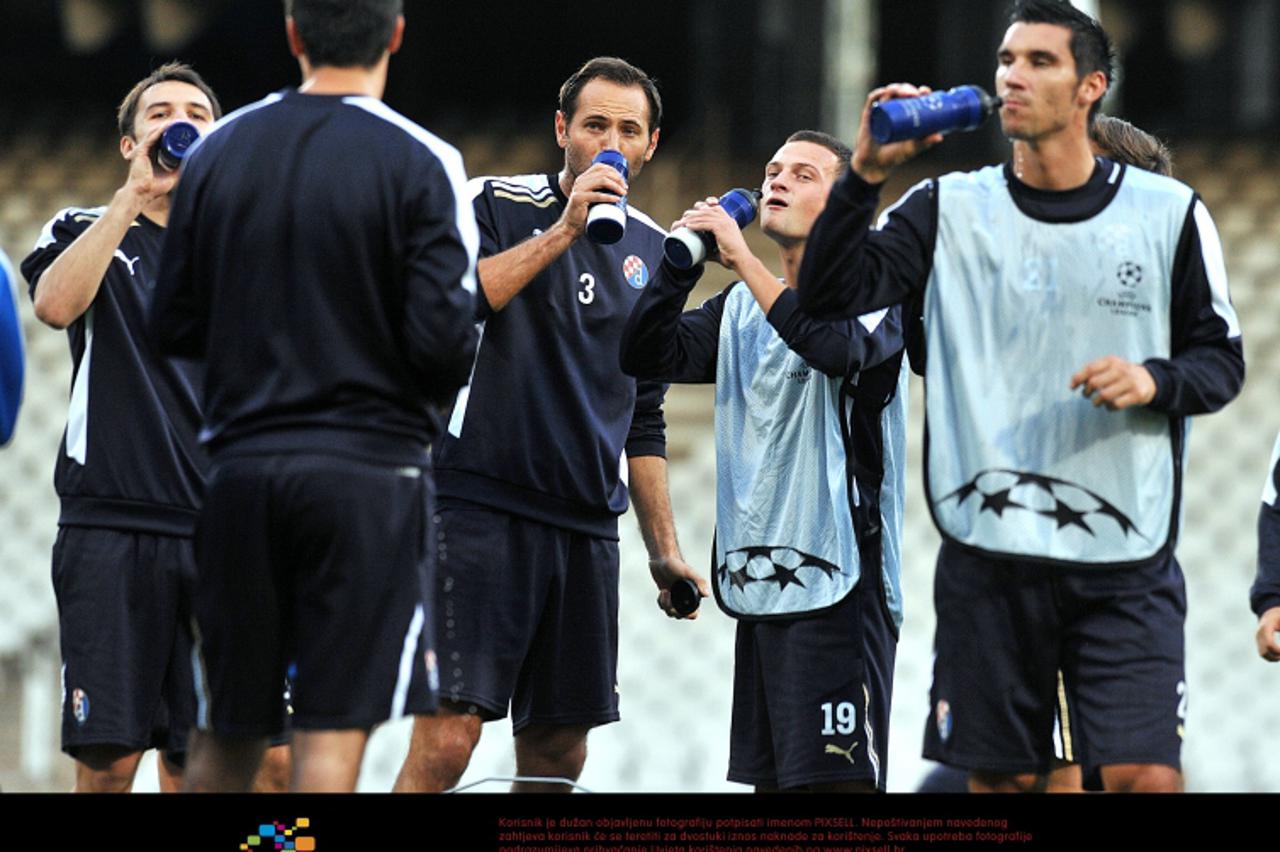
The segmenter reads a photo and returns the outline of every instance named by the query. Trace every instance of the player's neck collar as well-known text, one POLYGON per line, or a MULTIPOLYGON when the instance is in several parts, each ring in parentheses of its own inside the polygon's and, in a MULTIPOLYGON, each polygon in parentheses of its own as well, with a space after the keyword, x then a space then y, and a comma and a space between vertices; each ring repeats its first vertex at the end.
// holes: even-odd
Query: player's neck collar
POLYGON ((1095 158, 1095 166, 1088 180, 1081 186, 1061 191, 1037 189, 1024 183, 1017 178, 1012 161, 1006 163, 1003 171, 1010 195, 1018 209, 1030 218, 1049 223, 1066 223, 1084 221, 1098 214, 1111 202, 1123 181, 1123 165, 1117 174, 1115 164, 1102 158, 1095 158))

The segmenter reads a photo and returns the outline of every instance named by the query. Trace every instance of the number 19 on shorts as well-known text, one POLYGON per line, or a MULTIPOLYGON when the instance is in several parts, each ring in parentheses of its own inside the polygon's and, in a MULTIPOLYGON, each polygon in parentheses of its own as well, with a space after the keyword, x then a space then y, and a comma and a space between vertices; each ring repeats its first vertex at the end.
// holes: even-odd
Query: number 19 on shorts
POLYGON ((844 735, 852 733, 856 727, 856 708, 852 702, 826 702, 821 705, 823 720, 822 736, 830 736, 838 733, 844 735))

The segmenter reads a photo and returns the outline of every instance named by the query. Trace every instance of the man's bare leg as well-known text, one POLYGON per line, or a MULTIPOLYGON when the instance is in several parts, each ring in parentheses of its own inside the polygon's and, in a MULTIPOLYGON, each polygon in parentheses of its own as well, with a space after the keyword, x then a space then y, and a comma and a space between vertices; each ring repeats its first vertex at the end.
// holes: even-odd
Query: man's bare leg
POLYGON ((969 788, 971 793, 1041 793, 1047 791, 1048 775, 1037 775, 1032 773, 1012 774, 978 771, 972 771, 969 776, 969 788))
MULTIPOLYGON (((554 777, 576 782, 586 761, 588 726, 555 726, 534 724, 524 729, 515 738, 516 770, 518 777, 554 777)), ((573 791, 567 783, 517 782, 512 785, 512 792, 538 792, 565 793, 573 791)))
POLYGON ((441 792, 454 788, 465 771, 482 732, 482 719, 471 706, 442 702, 435 716, 415 716, 409 751, 393 788, 393 792, 441 792))
POLYGON ((351 792, 355 790, 364 751, 369 735, 369 729, 354 729, 299 731, 295 729, 292 734, 292 751, 293 763, 290 787, 290 792, 351 792))
POLYGON ((142 752, 134 750, 126 746, 94 745, 78 749, 75 761, 75 785, 72 792, 95 793, 117 792, 126 793, 131 791, 142 752))
POLYGON ((1101 771, 1104 789, 1108 792, 1151 793, 1169 793, 1182 792, 1184 788, 1183 778, 1180 772, 1172 767, 1158 764, 1118 764, 1103 767, 1101 771))
POLYGON ((204 731, 193 731, 189 742, 187 764, 183 782, 183 792, 246 792, 250 790, 268 743, 267 738, 237 737, 223 737, 204 731))
POLYGON ((1082 769, 1079 764, 1063 762, 1056 765, 1050 771, 1045 792, 1052 793, 1079 793, 1084 792, 1082 778, 1082 769))
POLYGON ((291 771, 291 750, 289 745, 284 744, 270 747, 266 750, 252 786, 252 791, 256 793, 282 793, 288 791, 291 771))

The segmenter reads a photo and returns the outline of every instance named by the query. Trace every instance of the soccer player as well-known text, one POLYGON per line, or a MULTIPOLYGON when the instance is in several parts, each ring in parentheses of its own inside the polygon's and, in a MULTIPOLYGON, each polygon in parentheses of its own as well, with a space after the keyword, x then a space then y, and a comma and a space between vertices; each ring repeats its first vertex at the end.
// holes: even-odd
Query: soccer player
MULTIPOLYGON (((1090 147, 1094 154, 1107 159, 1168 176, 1172 170, 1172 156, 1166 145, 1156 137, 1121 119, 1098 113, 1089 127, 1090 147)), ((1071 729, 1069 711, 1064 708, 1065 692, 1059 671, 1058 710, 1054 733, 1055 757, 1044 787, 1045 792, 1083 792, 1083 781, 1080 764, 1075 762, 1073 746, 1080 733, 1071 729)), ((967 773, 939 763, 922 783, 917 792, 955 792, 967 789, 967 773)), ((1090 779, 1092 785, 1097 779, 1090 779)))
POLYGON ((55 467, 54 484, 61 501, 58 535, 53 548, 53 579, 58 606, 63 668, 62 747, 76 762, 76 791, 129 791, 143 750, 160 748, 161 789, 176 789, 180 754, 196 710, 191 670, 190 589, 195 570, 192 542, 207 461, 198 443, 200 371, 194 365, 162 358, 146 337, 143 317, 155 286, 159 257, 178 174, 155 166, 150 152, 165 127, 180 119, 206 131, 221 114, 216 95, 192 67, 173 63, 161 66, 132 88, 119 107, 120 152, 129 165, 127 178, 106 207, 63 209, 47 224, 22 266, 39 320, 56 329, 67 329, 74 369, 67 425, 55 467))
POLYGON ((1271 662, 1280 661, 1280 643, 1277 639, 1277 633, 1280 629, 1280 496, 1280 437, 1278 437, 1271 457, 1271 473, 1264 487, 1257 525, 1258 533, 1258 558, 1257 575, 1250 594, 1251 607, 1259 619, 1256 636, 1259 655, 1271 662))
POLYGON ((849 168, 850 148, 827 134, 804 130, 791 135, 765 167, 760 227, 776 244, 784 277, 780 282, 749 249, 738 226, 712 197, 698 204, 673 225, 712 234, 719 250, 711 257, 742 278, 694 310, 680 312, 703 267, 682 272, 665 263, 641 296, 622 336, 622 369, 640 378, 716 384, 717 498, 714 586, 721 608, 738 620, 729 779, 763 790, 883 791, 896 635, 901 621, 900 565, 906 409, 901 308, 886 309, 857 319, 818 323, 800 311, 794 286, 810 230, 834 182, 849 168))
POLYGON ((1218 409, 1239 393, 1244 369, 1238 320, 1229 299, 1220 242, 1206 208, 1191 189, 1168 178, 1095 157, 1089 148, 1088 123, 1111 80, 1111 42, 1096 21, 1057 0, 1017 2, 996 59, 1002 130, 1014 143, 1009 164, 923 182, 892 208, 882 228, 869 230, 881 183, 893 168, 939 138, 877 146, 867 128, 871 105, 884 98, 916 95, 918 88, 900 83, 872 91, 866 103, 850 176, 837 185, 811 236, 800 278, 801 304, 820 316, 853 315, 923 294, 926 347, 927 497, 943 539, 935 583, 936 657, 924 756, 968 769, 976 790, 1039 789, 1050 764, 1057 672, 1062 671, 1072 725, 1082 731, 1076 754, 1087 775, 1097 768, 1107 790, 1166 791, 1181 789, 1180 750, 1187 695, 1184 674, 1185 589, 1175 555, 1186 416, 1218 409))
MULTIPOLYGON (((576 780, 583 767, 589 728, 619 719, 616 678, 618 575, 617 518, 634 498, 654 580, 664 593, 679 577, 697 578, 680 554, 667 496, 662 385, 632 380, 618 366, 618 337, 632 307, 660 261, 664 232, 641 212, 628 205, 625 235, 614 245, 593 244, 583 233, 592 204, 616 202, 629 188, 617 171, 592 159, 605 148, 621 152, 634 182, 657 148, 662 108, 656 85, 643 71, 615 57, 589 60, 561 87, 554 131, 565 161, 559 174, 476 179, 471 186, 481 237, 479 271, 484 327, 471 385, 459 398, 435 455, 440 493, 441 564, 437 600, 443 700, 438 717, 416 719, 410 750, 396 784, 398 790, 437 791, 456 786, 480 737, 482 722, 502 718, 511 706, 518 776, 576 780)), ((568 791, 565 783, 521 781, 516 791, 568 791)))
POLYGON ((200 717, 185 785, 188 790, 245 790, 267 739, 285 724, 279 686, 292 662, 293 791, 353 790, 369 731, 382 720, 434 709, 435 658, 429 646, 432 483, 427 448, 439 433, 435 404, 446 403, 466 381, 477 338, 472 320, 476 235, 459 152, 381 103, 390 57, 402 43, 401 0, 294 0, 286 4, 286 38, 300 66, 303 84, 249 105, 223 120, 188 155, 163 254, 149 331, 163 351, 202 358, 207 365, 203 438, 211 454, 212 472, 196 539, 200 570, 195 601, 200 640, 200 717))
POLYGON ((12 437, 21 400, 24 380, 24 359, 21 321, 17 307, 17 283, 7 256, 0 249, 0 446, 7 444, 12 437))

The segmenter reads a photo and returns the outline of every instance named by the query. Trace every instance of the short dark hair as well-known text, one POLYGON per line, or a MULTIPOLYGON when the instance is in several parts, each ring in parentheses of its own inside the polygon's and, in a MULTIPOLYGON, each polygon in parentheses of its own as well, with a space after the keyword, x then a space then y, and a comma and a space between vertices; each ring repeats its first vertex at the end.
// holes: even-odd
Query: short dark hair
POLYGON ((842 177, 850 169, 853 152, 849 146, 834 136, 825 132, 810 130, 801 130, 793 133, 786 139, 786 143, 795 142, 810 142, 826 148, 836 155, 837 161, 836 178, 842 177))
POLYGON ((164 82, 173 81, 187 83, 197 88, 206 95, 210 103, 214 120, 220 118, 222 114, 220 104, 213 90, 191 66, 182 62, 173 61, 158 67, 134 86, 121 102, 117 111, 118 128, 121 136, 133 138, 137 111, 142 95, 153 86, 164 82))
POLYGON ((649 134, 658 129, 661 124, 663 108, 656 81, 639 68, 618 57, 596 57, 588 61, 570 76, 561 86, 559 94, 559 109, 567 121, 571 120, 577 106, 578 97, 583 87, 593 79, 604 79, 625 86, 639 86, 644 92, 649 104, 649 134))
POLYGON ((389 44, 397 19, 403 12, 403 0, 285 0, 285 15, 293 19, 305 53, 312 65, 348 68, 355 67, 370 68, 379 61, 389 44))
POLYGON ((1094 120, 1090 129, 1090 138, 1102 154, 1110 159, 1166 176, 1172 176, 1172 155, 1166 144, 1158 138, 1122 119, 1100 113, 1094 120))
MULTIPOLYGON (((1115 78, 1115 66, 1116 54, 1113 42, 1098 21, 1076 8, 1067 0, 1016 0, 1010 11, 1008 23, 1045 23, 1065 27, 1071 31, 1070 47, 1076 67, 1078 80, 1095 71, 1101 71, 1104 75, 1109 89, 1115 78)), ((1103 98, 1099 98, 1091 107, 1089 117, 1091 123, 1098 112, 1103 98)))

